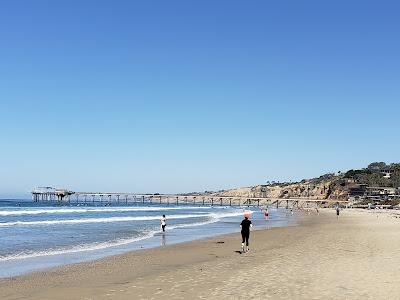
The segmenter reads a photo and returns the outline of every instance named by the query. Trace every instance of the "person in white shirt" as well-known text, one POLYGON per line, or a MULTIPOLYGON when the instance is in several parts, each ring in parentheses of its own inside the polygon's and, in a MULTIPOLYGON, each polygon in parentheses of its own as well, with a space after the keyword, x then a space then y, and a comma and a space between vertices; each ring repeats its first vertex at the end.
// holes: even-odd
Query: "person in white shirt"
POLYGON ((160 220, 161 226, 162 231, 165 232, 166 222, 166 217, 164 214, 160 220))

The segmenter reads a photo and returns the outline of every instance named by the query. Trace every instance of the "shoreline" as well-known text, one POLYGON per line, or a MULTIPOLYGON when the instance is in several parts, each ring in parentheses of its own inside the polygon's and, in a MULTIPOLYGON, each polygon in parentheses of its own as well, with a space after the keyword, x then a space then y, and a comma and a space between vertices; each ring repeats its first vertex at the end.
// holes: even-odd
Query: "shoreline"
MULTIPOLYGON (((24 275, 47 270, 56 267, 65 265, 98 260, 104 258, 129 252, 160 247, 196 240, 207 239, 215 236, 237 232, 239 229, 238 225, 241 220, 242 211, 226 212, 224 208, 209 211, 217 215, 218 217, 207 221, 175 225, 169 225, 167 231, 164 235, 158 230, 151 231, 146 235, 133 238, 122 238, 116 242, 111 241, 99 243, 84 244, 85 248, 79 245, 74 248, 38 252, 37 256, 33 254, 26 254, 14 257, 10 259, 0 259, 0 279, 24 275), (219 216, 225 212, 226 216, 219 216)), ((270 221, 268 226, 272 227, 291 226, 297 224, 297 219, 301 217, 301 212, 295 216, 288 216, 284 210, 274 211, 274 216, 270 221)), ((265 222, 259 211, 254 211, 254 224, 256 229, 265 228, 265 222)))
POLYGON ((374 298, 383 299, 398 296, 397 287, 400 281, 396 265, 400 265, 400 257, 396 252, 400 247, 400 241, 394 229, 400 229, 400 222, 393 217, 383 218, 367 212, 344 210, 337 221, 333 211, 323 209, 320 215, 311 215, 299 220, 299 225, 290 227, 282 227, 253 231, 250 240, 250 253, 239 254, 235 251, 240 250, 240 234, 236 233, 162 247, 135 251, 104 258, 99 260, 63 266, 7 279, 0 279, 0 299, 17 299, 27 297, 31 299, 104 299, 111 297, 115 299, 129 299, 133 297, 141 299, 160 298, 182 299, 187 297, 228 299, 229 298, 266 298, 271 297, 275 299, 288 298, 306 299, 313 298, 374 298), (379 279, 379 289, 369 283, 379 279), (242 285, 246 286, 246 290, 238 290, 242 285))

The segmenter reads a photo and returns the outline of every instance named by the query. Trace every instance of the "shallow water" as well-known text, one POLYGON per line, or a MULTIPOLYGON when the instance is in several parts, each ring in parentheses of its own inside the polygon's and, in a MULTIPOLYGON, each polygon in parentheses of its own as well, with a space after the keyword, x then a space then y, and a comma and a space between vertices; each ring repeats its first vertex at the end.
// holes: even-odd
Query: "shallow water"
MULTIPOLYGON (((133 250, 162 246, 229 233, 238 232, 240 222, 243 217, 243 207, 209 206, 142 204, 133 204, 121 206, 85 206, 61 205, 54 203, 34 203, 30 201, 2 200, 0 204, 0 277, 14 276, 41 269, 65 264, 97 259, 103 257, 133 250), (159 219, 163 213, 167 218, 167 229, 165 233, 161 233, 159 219)), ((252 208, 252 213, 250 217, 256 229, 293 225, 297 221, 284 209, 270 209, 270 219, 267 223, 258 208, 252 208)))

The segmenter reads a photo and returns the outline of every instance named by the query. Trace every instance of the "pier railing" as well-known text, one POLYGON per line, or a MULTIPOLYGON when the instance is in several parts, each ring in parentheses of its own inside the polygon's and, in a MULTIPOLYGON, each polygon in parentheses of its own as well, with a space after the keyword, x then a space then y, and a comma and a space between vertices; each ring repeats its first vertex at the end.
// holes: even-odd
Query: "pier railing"
POLYGON ((284 206, 287 208, 292 207, 305 208, 309 206, 317 206, 339 204, 345 205, 349 201, 337 199, 294 198, 275 198, 261 197, 229 196, 207 195, 200 194, 196 195, 162 194, 150 194, 120 193, 112 192, 108 193, 94 192, 74 192, 66 190, 47 190, 43 191, 33 190, 32 197, 35 202, 44 201, 54 201, 81 204, 99 204, 103 205, 143 203, 144 204, 155 203, 171 205, 209 205, 213 206, 217 205, 224 206, 273 206, 280 207, 284 206))

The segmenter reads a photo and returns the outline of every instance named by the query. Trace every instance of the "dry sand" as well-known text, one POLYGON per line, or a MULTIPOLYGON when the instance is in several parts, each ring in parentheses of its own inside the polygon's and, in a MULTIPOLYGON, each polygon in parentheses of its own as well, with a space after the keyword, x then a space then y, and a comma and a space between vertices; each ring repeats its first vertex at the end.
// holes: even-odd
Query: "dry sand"
POLYGON ((128 253, 93 262, 72 265, 0 281, 0 299, 179 299, 379 299, 400 299, 400 220, 385 214, 378 214, 348 210, 343 211, 338 221, 333 210, 325 210, 319 216, 313 215, 304 219, 299 226, 251 232, 251 252, 239 255, 240 242, 238 234, 223 236, 204 241, 198 241, 160 248, 128 253))

